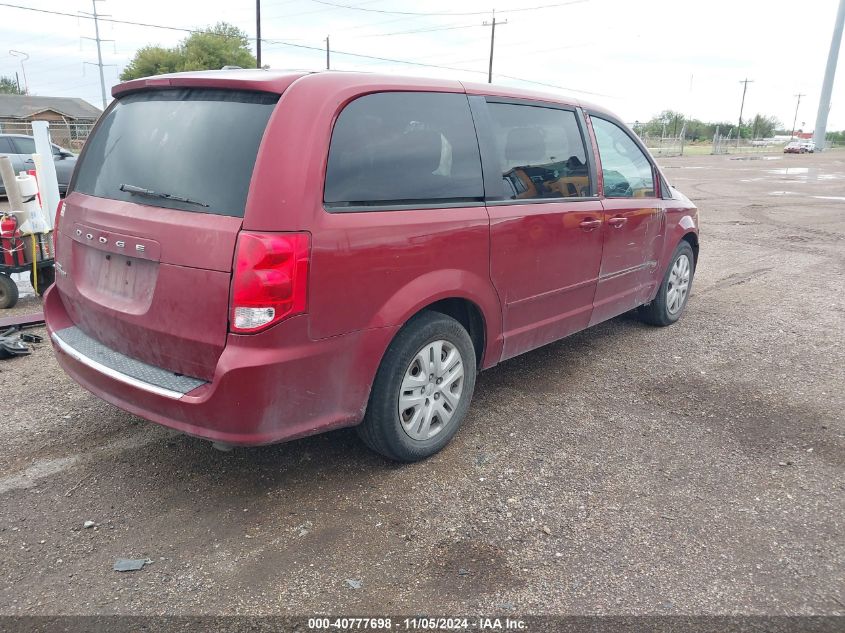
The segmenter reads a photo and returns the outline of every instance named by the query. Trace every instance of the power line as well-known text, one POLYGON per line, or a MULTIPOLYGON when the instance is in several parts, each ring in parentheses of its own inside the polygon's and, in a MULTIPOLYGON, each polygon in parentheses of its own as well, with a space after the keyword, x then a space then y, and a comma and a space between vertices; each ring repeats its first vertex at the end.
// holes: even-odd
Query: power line
POLYGON ((617 98, 612 95, 582 90, 549 83, 536 81, 503 74, 500 73, 499 76, 505 78, 518 81, 557 89, 569 92, 575 92, 594 96, 598 96, 608 98, 617 98))
MULTIPOLYGON (((485 71, 417 62, 355 53, 333 49, 332 53, 343 55, 380 61, 432 68, 444 70, 450 70, 478 74, 487 74, 485 71)), ((501 77, 513 80, 557 89, 569 92, 574 92, 603 97, 613 98, 612 95, 587 91, 513 76, 500 74, 501 77)), ((300 44, 296 44, 279 40, 266 40, 274 44, 323 52, 324 48, 300 44)))
MULTIPOLYGON (((337 50, 331 51, 337 54, 380 61, 397 63, 415 66, 434 68, 444 70, 449 70, 474 73, 479 74, 487 74, 483 71, 479 71, 470 69, 430 64, 405 60, 376 56, 337 50)), ((265 42, 297 48, 324 52, 324 48, 302 44, 298 44, 281 40, 265 40, 265 42)))
POLYGON ((256 67, 260 69, 262 66, 261 43, 261 0, 256 0, 256 9, 255 13, 256 17, 256 67))
POLYGON ((101 42, 106 41, 115 41, 113 40, 104 40, 100 38, 99 25, 99 20, 101 17, 97 12, 96 2, 105 0, 92 0, 93 13, 89 14, 83 13, 83 15, 89 15, 93 18, 95 30, 95 38, 84 38, 87 39, 94 39, 96 43, 98 60, 97 64, 99 71, 100 78, 102 105, 104 111, 107 106, 106 92, 101 47, 101 42))
POLYGON ((736 143, 738 148, 741 135, 742 117, 744 106, 744 104, 747 88, 748 83, 753 83, 753 80, 750 80, 746 79, 740 81, 744 86, 742 95, 741 106, 739 116, 737 132, 737 138, 736 143))
MULTIPOLYGON (((216 33, 207 30, 182 28, 155 24, 116 19, 109 17, 98 16, 99 21, 113 23, 174 31, 192 33, 203 33, 222 36, 220 37, 238 37, 225 34, 216 33)), ((92 15, 82 13, 78 14, 37 8, 0 2, 0 6, 4 7, 13 8, 41 13, 84 19, 94 19, 92 15)))
MULTIPOLYGON (((467 16, 486 15, 490 11, 458 12, 422 12, 402 11, 368 8, 331 2, 327 0, 311 0, 314 2, 332 7, 367 12, 386 14, 417 16, 467 16)), ((567 2, 521 8, 501 10, 500 13, 520 12, 538 10, 558 7, 587 2, 590 0, 571 0, 567 2)))
MULTIPOLYGON (((488 73, 477 70, 390 58, 338 50, 333 50, 335 54, 371 60, 444 70, 449 70, 483 75, 488 73)), ((193 29, 109 18, 98 17, 99 21, 121 24, 189 33, 202 33, 216 35, 223 37, 236 37, 201 29, 193 29)), ((4 2, 0 2, 0 7, 7 7, 49 14, 76 18, 93 19, 90 15, 69 13, 58 11, 28 7, 4 2)), ((597 93, 506 75, 499 75, 506 78, 526 83, 544 86, 566 91, 602 96, 609 96, 597 93)), ((261 42, 303 49, 324 52, 325 48, 262 37, 261 42)), ((570 2, 511 10, 508 11, 523 11, 562 6, 590 1, 588 0, 575 0, 570 2)), ((486 15, 487 12, 477 12, 464 15, 486 15)), ((435 14, 421 14, 425 15, 437 15, 435 14)), ((456 13, 451 15, 461 15, 456 13)))
MULTIPOLYGON (((492 14, 491 29, 490 50, 488 72, 488 83, 492 83, 492 73, 494 52, 495 32, 497 23, 494 9, 492 14)), ((506 20, 500 24, 507 24, 507 20, 506 20)), ((482 24, 485 26, 488 24, 486 21, 482 24)))
POLYGON ((794 95, 797 99, 796 107, 795 112, 792 129, 790 138, 794 140, 795 129, 801 98, 806 95, 802 93, 794 95))
MULTIPOLYGON (((295 13, 287 13, 277 14, 266 16, 271 19, 280 18, 285 18, 302 16, 307 15, 311 15, 317 13, 323 13, 327 11, 331 11, 331 8, 322 8, 306 11, 302 11, 295 13)), ((371 4, 380 0, 367 0, 361 4, 371 4)))
POLYGON ((426 28, 386 33, 378 33, 359 36, 362 37, 368 38, 375 37, 382 37, 400 35, 424 33, 472 28, 476 28, 485 25, 471 24, 469 25, 462 25, 426 28))

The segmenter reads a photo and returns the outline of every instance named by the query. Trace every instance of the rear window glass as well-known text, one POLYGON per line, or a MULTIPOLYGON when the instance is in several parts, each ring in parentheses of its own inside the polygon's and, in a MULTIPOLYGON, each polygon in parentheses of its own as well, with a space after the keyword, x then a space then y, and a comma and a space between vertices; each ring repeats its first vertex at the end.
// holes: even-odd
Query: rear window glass
POLYGON ((346 206, 398 204, 426 204, 481 200, 484 194, 479 150, 467 98, 464 94, 411 92, 387 92, 364 96, 350 103, 340 114, 333 131, 328 160, 324 200, 332 210, 342 210, 346 206))
POLYGON ((242 217, 259 144, 279 95, 265 93, 210 89, 171 89, 139 92, 121 97, 100 123, 95 133, 88 141, 76 178, 74 190, 93 196, 183 210, 242 217), (162 194, 184 198, 194 202, 158 197, 162 194))

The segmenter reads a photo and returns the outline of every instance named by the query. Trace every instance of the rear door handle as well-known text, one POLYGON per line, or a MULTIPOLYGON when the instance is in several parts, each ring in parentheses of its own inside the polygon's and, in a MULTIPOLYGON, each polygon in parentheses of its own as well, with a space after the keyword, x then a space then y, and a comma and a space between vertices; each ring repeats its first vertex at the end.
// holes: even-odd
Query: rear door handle
POLYGON ((579 225, 582 229, 586 231, 590 231, 600 226, 602 222, 600 219, 586 219, 581 221, 579 225))
POLYGON ((613 227, 618 228, 625 224, 627 221, 627 217, 613 217, 608 220, 608 224, 613 227))

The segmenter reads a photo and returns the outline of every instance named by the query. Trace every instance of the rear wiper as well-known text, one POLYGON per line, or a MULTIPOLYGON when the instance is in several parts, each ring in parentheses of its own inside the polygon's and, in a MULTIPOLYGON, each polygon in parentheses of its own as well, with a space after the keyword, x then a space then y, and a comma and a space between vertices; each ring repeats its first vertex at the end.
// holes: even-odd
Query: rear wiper
POLYGON ((129 184, 122 184, 118 187, 123 192, 145 196, 166 199, 200 206, 208 208, 209 205, 200 201, 193 200, 189 198, 171 194, 158 192, 129 184))

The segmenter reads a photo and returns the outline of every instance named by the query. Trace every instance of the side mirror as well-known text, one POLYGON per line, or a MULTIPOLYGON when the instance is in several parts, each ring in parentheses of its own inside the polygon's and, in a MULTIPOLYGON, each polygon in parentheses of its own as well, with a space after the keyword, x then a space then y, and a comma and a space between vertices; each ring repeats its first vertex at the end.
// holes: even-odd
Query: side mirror
POLYGON ((69 152, 62 150, 60 150, 57 155, 58 159, 62 160, 73 157, 73 154, 69 152))

